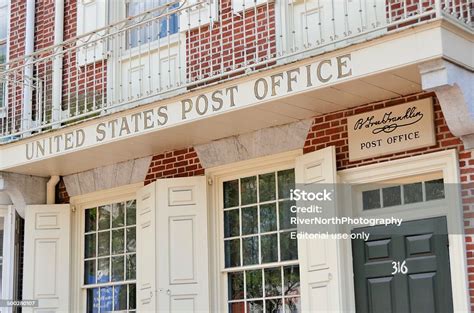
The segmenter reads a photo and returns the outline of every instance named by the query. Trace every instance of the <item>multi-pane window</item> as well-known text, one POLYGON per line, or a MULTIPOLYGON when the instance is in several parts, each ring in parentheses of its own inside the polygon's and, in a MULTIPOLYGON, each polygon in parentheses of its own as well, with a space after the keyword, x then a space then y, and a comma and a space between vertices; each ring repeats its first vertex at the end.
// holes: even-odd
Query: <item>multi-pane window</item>
POLYGON ((420 181, 401 185, 397 185, 363 191, 362 194, 362 204, 363 210, 367 210, 376 209, 408 204, 417 203, 435 200, 444 199, 445 197, 444 183, 443 179, 433 179, 435 180, 420 181))
POLYGON ((295 215, 290 212, 290 207, 295 204, 290 198, 290 191, 295 185, 294 168, 235 179, 223 182, 223 218, 225 271, 227 276, 227 296, 229 312, 300 312, 300 283, 297 246, 297 240, 290 237, 295 228, 290 222, 290 218, 295 215))
MULTIPOLYGON (((8 13, 9 6, 8 5, 8 0, 0 0, 0 72, 4 70, 4 65, 7 59, 7 34, 8 26, 7 28, 8 18, 9 14, 8 13)), ((5 103, 5 91, 6 85, 4 81, 0 78, 0 107, 3 107, 5 103)))
POLYGON ((169 35, 177 33, 178 29, 178 16, 175 14, 167 14, 168 12, 173 10, 177 7, 178 3, 168 6, 165 5, 172 1, 168 0, 129 0, 126 5, 126 17, 132 17, 150 10, 160 7, 162 8, 155 11, 152 15, 153 16, 152 21, 131 28, 127 34, 127 48, 133 48, 143 44, 155 41, 165 37, 169 35))
POLYGON ((107 312, 112 311, 135 312, 136 306, 136 200, 132 200, 85 209, 84 215, 85 219, 84 228, 84 284, 87 294, 87 312, 107 312))

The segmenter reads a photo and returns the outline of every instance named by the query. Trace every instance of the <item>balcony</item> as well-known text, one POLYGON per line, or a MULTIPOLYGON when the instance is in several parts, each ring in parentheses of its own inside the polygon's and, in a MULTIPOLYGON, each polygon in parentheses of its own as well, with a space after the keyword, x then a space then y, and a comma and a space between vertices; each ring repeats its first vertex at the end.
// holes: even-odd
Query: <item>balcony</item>
POLYGON ((446 20, 472 33, 474 28, 472 0, 300 0, 284 1, 247 0, 225 1, 209 0, 194 2, 172 2, 65 41, 60 45, 48 47, 29 55, 12 60, 0 68, 0 80, 4 101, 0 119, 0 143, 7 143, 143 104, 173 97, 204 86, 250 74, 267 68, 274 67, 401 31, 407 28, 438 20, 446 20))

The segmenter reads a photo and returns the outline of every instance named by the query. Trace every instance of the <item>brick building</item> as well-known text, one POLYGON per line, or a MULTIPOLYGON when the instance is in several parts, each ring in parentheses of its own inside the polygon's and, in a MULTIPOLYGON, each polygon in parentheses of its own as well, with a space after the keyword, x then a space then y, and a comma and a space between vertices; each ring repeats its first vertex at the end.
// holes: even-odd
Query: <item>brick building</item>
POLYGON ((44 0, 38 1, 0 0, 0 167, 1 299, 38 301, 36 307, 4 306, 0 312, 296 312, 471 312, 474 308, 474 76, 474 7, 471 0, 299 0, 292 1, 238 0, 173 1, 161 0, 44 0), (315 196, 310 201, 296 197, 301 190, 315 196), (329 202, 316 197, 328 194, 329 202))

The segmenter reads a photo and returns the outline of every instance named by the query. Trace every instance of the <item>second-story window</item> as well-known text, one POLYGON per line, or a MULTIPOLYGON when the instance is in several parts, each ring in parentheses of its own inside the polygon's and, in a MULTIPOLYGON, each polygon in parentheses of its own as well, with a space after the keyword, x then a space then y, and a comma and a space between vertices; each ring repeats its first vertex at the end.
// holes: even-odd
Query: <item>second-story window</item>
POLYGON ((141 23, 137 26, 133 26, 134 23, 138 23, 142 21, 140 18, 135 21, 132 20, 132 25, 128 33, 127 44, 127 48, 133 48, 143 44, 155 41, 173 34, 177 33, 178 29, 178 16, 175 14, 168 14, 177 7, 178 3, 170 4, 175 1, 169 0, 129 0, 126 5, 126 12, 127 18, 135 16, 150 10, 155 10, 144 20, 149 20, 149 22, 141 23))
MULTIPOLYGON (((7 44, 8 14, 8 0, 0 0, 0 72, 4 70, 4 65, 7 59, 7 44)), ((5 88, 6 88, 4 80, 0 80, 0 107, 3 107, 5 103, 5 88)))

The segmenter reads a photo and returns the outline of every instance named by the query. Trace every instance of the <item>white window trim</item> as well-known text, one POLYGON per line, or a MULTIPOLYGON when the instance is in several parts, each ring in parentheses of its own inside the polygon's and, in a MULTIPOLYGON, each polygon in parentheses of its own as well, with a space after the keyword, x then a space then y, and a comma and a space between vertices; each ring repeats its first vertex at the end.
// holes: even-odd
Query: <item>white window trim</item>
MULTIPOLYGON (((468 312, 470 308, 465 242, 464 237, 464 231, 461 196, 460 192, 455 192, 449 187, 446 191, 446 201, 434 201, 432 206, 409 210, 397 208, 375 209, 363 215, 375 217, 392 216, 404 219, 404 221, 434 217, 446 216, 449 235, 449 248, 453 306, 455 312, 468 312), (447 209, 446 203, 452 205, 451 209, 447 209)), ((460 177, 458 163, 458 157, 455 149, 438 152, 365 166, 339 171, 338 175, 339 183, 350 184, 363 184, 400 179, 405 177, 435 173, 441 173, 445 184, 460 184, 460 177)), ((355 312, 355 306, 352 259, 352 251, 350 242, 345 242, 345 277, 347 284, 345 301, 348 306, 348 311, 355 312)), ((347 208, 347 212, 340 212, 346 216, 357 216, 358 211, 353 204, 353 195, 346 195, 344 203, 339 207, 347 208)))
POLYGON ((220 209, 220 202, 222 198, 222 188, 220 187, 224 181, 237 177, 245 176, 247 174, 252 175, 292 168, 295 168, 295 161, 298 156, 302 155, 302 150, 296 150, 254 159, 225 165, 209 169, 206 169, 206 174, 209 178, 210 183, 208 192, 209 196, 208 228, 210 241, 209 246, 210 275, 209 275, 211 299, 210 306, 210 312, 227 312, 228 308, 227 297, 227 283, 225 279, 225 273, 223 243, 223 213, 220 209))
MULTIPOLYGON (((169 59, 175 56, 179 62, 185 66, 186 62, 186 32, 179 32, 163 38, 150 42, 150 44, 145 44, 141 47, 134 47, 130 49, 124 49, 122 53, 117 53, 112 57, 107 57, 107 66, 108 70, 106 79, 107 93, 111 95, 111 99, 116 103, 124 94, 123 88, 124 82, 121 81, 123 75, 123 71, 126 71, 137 66, 124 66, 121 64, 138 60, 143 56, 147 57, 153 53, 159 53, 159 60, 169 59)), ((113 1, 109 3, 107 11, 110 17, 109 22, 115 22, 126 19, 126 1, 120 2, 113 1)), ((107 110, 112 112, 145 104, 162 99, 164 95, 160 94, 149 97, 144 97, 141 99, 135 99, 131 101, 126 101, 115 109, 107 110)), ((168 94, 169 95, 182 92, 184 88, 180 88, 168 94)), ((146 60, 141 66, 148 63, 146 60)), ((185 75, 185 68, 182 74, 185 75)), ((122 44, 125 45, 124 38, 122 44)), ((158 67, 162 65, 154 65, 158 67)))
POLYGON ((70 201, 72 209, 71 234, 71 290, 71 306, 75 312, 84 312, 86 308, 86 299, 83 286, 83 255, 84 243, 83 232, 84 220, 83 213, 86 208, 107 204, 136 199, 136 192, 143 186, 143 182, 119 187, 103 191, 99 191, 88 194, 72 197, 70 201))

